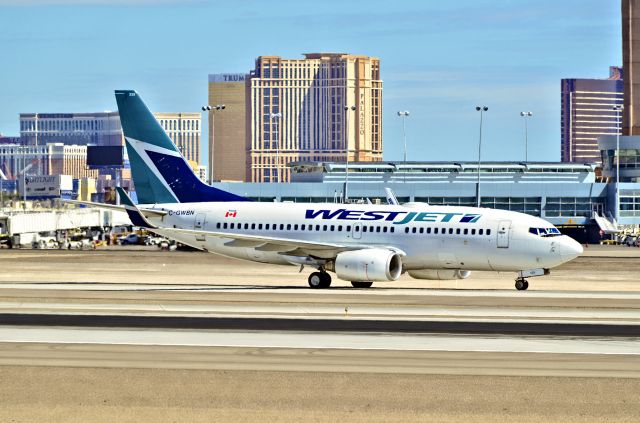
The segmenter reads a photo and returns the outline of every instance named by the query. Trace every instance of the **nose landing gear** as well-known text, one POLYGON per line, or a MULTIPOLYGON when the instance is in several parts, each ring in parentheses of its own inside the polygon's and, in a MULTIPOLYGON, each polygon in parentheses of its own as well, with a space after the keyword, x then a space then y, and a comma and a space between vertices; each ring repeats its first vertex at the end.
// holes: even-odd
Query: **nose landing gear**
POLYGON ((518 290, 527 290, 529 286, 529 285, 528 281, 525 278, 519 277, 515 280, 515 288, 518 290))

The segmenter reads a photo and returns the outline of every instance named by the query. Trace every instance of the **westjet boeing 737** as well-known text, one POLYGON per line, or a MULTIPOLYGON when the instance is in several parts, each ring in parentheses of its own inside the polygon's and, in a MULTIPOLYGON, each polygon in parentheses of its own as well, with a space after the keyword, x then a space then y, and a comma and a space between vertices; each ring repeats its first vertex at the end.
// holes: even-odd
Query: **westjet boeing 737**
POLYGON ((547 275, 550 269, 573 259, 582 253, 582 246, 543 219, 515 212, 482 208, 428 205, 420 202, 399 205, 259 203, 205 184, 198 179, 182 155, 135 91, 123 90, 115 93, 139 204, 135 205, 123 189, 117 190, 133 224, 198 249, 241 259, 272 264, 306 266, 316 269, 307 279, 311 288, 328 288, 332 282, 329 272, 357 287, 370 287, 373 282, 394 282, 405 272, 416 279, 465 279, 474 271, 514 271, 517 275, 515 287, 520 291, 528 288, 527 277, 547 275))

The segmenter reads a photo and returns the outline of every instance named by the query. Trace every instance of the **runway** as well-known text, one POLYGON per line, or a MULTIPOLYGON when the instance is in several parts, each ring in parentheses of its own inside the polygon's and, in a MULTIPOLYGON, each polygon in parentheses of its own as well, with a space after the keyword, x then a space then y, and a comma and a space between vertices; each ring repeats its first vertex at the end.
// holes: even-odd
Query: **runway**
POLYGON ((524 293, 512 290, 512 275, 476 274, 464 281, 415 281, 404 278, 398 283, 361 291, 337 281, 332 290, 310 290, 298 270, 235 261, 211 255, 134 250, 86 252, 0 251, 0 378, 10 382, 0 386, 0 421, 212 420, 299 421, 502 421, 506 418, 517 421, 635 421, 640 412, 640 289, 636 280, 638 251, 619 250, 614 258, 603 250, 551 278, 543 278, 524 293))

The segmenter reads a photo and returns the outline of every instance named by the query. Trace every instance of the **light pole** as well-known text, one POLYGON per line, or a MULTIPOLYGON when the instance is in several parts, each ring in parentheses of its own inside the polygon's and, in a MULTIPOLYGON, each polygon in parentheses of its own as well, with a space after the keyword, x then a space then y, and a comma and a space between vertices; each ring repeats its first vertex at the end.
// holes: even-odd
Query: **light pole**
POLYGON ((0 170, 0 210, 3 210, 4 203, 3 190, 3 180, 7 179, 5 174, 3 172, 1 168, 0 170))
POLYGON ((214 164, 214 152, 215 130, 215 111, 224 110, 226 106, 223 104, 218 104, 214 106, 207 105, 202 107, 201 110, 204 112, 208 112, 210 117, 209 121, 211 134, 211 142, 209 146, 209 170, 210 178, 209 182, 213 184, 214 178, 214 170, 213 172, 214 164))
POLYGON ((344 139, 346 156, 345 169, 345 181, 343 199, 344 197, 344 203, 348 203, 348 192, 349 156, 349 132, 350 134, 349 125, 349 111, 356 111, 356 105, 350 106, 344 106, 345 116, 345 134, 344 139))
POLYGON ((618 223, 620 218, 620 191, 619 187, 620 181, 620 155, 619 146, 620 134, 621 118, 621 114, 624 108, 624 105, 616 105, 612 107, 616 114, 616 124, 617 128, 616 133, 616 151, 615 155, 616 161, 616 201, 615 203, 616 207, 615 211, 616 223, 618 223))
POLYGON ((403 141, 404 143, 404 154, 403 156, 404 160, 403 160, 405 167, 403 174, 404 175, 403 182, 407 183, 406 182, 406 175, 407 169, 406 171, 407 153, 407 144, 406 139, 405 122, 406 118, 410 115, 409 111, 399 111, 398 110, 397 115, 402 118, 403 141))
POLYGON ((404 141, 404 161, 406 165, 407 157, 407 145, 406 141, 405 122, 406 118, 410 115, 410 111, 399 111, 398 110, 397 115, 402 118, 403 139, 404 141))
POLYGON ((525 132, 525 163, 529 162, 528 161, 528 123, 527 125, 528 118, 532 116, 534 114, 533 113, 529 111, 527 112, 522 112, 521 111, 520 116, 522 116, 524 120, 525 132))
POLYGON ((479 134, 478 157, 477 180, 477 188, 476 193, 477 203, 477 207, 481 207, 480 186, 480 175, 481 155, 482 137, 483 115, 484 112, 488 111, 488 106, 476 106, 476 111, 480 112, 480 121, 479 134))
MULTIPOLYGON (((275 162, 276 176, 276 182, 280 183, 280 178, 279 145, 278 121, 282 118, 282 114, 279 112, 275 113, 270 113, 270 117, 273 122, 275 126, 276 158, 275 162)), ((270 179, 271 181, 271 174, 270 179)))

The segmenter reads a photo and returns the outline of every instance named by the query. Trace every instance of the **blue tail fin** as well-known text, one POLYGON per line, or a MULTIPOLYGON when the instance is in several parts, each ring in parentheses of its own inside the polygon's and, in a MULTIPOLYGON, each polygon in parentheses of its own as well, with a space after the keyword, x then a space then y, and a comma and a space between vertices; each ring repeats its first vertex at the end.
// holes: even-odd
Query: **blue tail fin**
POLYGON ((195 175, 190 166, 184 158, 137 93, 132 90, 116 90, 115 94, 126 145, 131 167, 133 179, 139 203, 146 204, 194 202, 210 202, 251 201, 244 197, 215 188, 204 183, 195 175))

